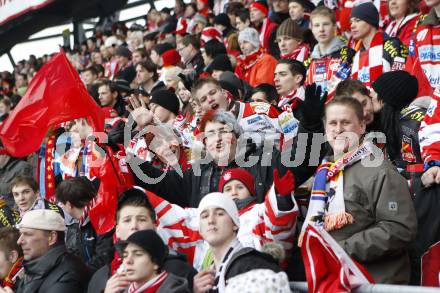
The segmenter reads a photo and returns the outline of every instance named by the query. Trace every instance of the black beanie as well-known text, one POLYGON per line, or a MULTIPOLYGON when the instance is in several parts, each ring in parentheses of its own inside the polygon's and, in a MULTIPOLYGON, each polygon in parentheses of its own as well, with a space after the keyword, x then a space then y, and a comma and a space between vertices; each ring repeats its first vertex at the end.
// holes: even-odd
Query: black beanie
POLYGON ((229 19, 228 15, 224 13, 219 13, 221 14, 216 15, 214 19, 214 24, 219 24, 225 26, 227 28, 231 27, 230 19, 229 19))
POLYGON ((208 72, 212 72, 213 70, 230 71, 232 72, 233 71, 231 63, 229 58, 227 54, 218 54, 209 65, 207 69, 208 72))
POLYGON ((133 233, 129 236, 127 240, 123 241, 119 241, 117 245, 119 252, 122 252, 128 244, 134 244, 138 246, 148 253, 150 257, 152 262, 156 264, 161 268, 163 267, 164 263, 169 251, 167 247, 164 243, 160 236, 153 230, 142 230, 133 233))
POLYGON ((364 21, 377 28, 379 27, 379 13, 377 9, 373 3, 371 2, 367 2, 361 4, 354 7, 353 7, 352 11, 350 15, 350 19, 353 18, 357 18, 364 21))
POLYGON ((162 56, 162 54, 171 49, 173 49, 173 47, 170 43, 164 42, 166 43, 161 43, 154 46, 153 50, 160 56, 162 56))
POLYGON ((389 105, 397 110, 400 110, 411 103, 417 96, 418 92, 418 83, 417 78, 405 71, 400 70, 398 71, 393 71, 387 72, 381 75, 372 85, 373 89, 378 95, 378 99, 389 105))
POLYGON ((158 105, 168 110, 176 115, 180 114, 179 113, 179 101, 175 93, 169 90, 165 89, 161 90, 157 90, 152 92, 152 97, 149 103, 153 103, 158 105))

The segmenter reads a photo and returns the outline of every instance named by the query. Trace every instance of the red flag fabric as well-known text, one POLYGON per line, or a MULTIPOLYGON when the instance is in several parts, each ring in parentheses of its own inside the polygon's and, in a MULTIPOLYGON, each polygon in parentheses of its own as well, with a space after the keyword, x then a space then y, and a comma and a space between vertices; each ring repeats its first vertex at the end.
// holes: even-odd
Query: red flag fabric
POLYGON ((57 54, 46 64, 40 69, 30 83, 26 92, 16 107, 2 125, 0 129, 0 138, 5 148, 9 154, 15 157, 22 157, 30 154, 39 149, 46 134, 49 129, 60 123, 83 117, 91 117, 95 131, 103 131, 104 125, 104 121, 102 112, 100 108, 88 93, 77 72, 68 60, 63 51, 57 54))
POLYGON ((116 213, 118 196, 125 190, 134 186, 134 179, 125 162, 125 153, 122 147, 118 152, 114 152, 110 147, 106 147, 106 155, 101 159, 97 159, 94 163, 95 166, 99 166, 96 173, 96 177, 100 179, 100 185, 97 195, 90 205, 89 216, 92 224, 98 234, 103 234, 108 232, 115 227, 116 221, 116 213), (102 164, 98 164, 101 160, 102 164))
POLYGON ((350 292, 355 288, 363 284, 375 283, 373 279, 363 267, 350 258, 347 254, 329 234, 324 230, 309 224, 305 231, 301 248, 302 257, 305 267, 309 293, 340 292, 350 292))
POLYGON ((421 285, 424 286, 440 287, 440 242, 437 242, 430 247, 426 253, 422 256, 421 263, 422 270, 421 279, 421 285))

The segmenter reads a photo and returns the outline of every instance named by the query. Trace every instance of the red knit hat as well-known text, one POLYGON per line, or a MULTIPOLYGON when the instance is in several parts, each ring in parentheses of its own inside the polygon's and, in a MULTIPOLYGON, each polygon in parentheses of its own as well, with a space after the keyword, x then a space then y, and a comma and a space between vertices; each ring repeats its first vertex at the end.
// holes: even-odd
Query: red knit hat
POLYGON ((252 9, 256 9, 260 10, 263 14, 267 16, 269 11, 267 6, 260 1, 256 1, 251 4, 249 8, 252 9))
POLYGON ((181 61, 181 57, 177 50, 175 49, 170 49, 163 53, 161 57, 162 57, 163 63, 163 67, 171 66, 175 66, 181 61))
POLYGON ((243 183, 251 194, 255 197, 256 193, 254 185, 254 180, 252 174, 245 170, 245 169, 238 168, 234 168, 232 169, 226 170, 222 175, 219 182, 219 192, 223 192, 223 189, 225 185, 229 182, 233 180, 237 180, 243 183))

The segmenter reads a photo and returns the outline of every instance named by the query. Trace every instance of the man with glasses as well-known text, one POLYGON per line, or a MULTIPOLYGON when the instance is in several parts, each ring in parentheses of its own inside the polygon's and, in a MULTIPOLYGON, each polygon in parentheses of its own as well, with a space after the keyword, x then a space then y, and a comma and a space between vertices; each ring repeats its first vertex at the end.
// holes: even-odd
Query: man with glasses
POLYGON ((184 74, 188 76, 193 80, 198 77, 203 70, 205 66, 202 55, 200 51, 200 41, 196 36, 192 35, 188 35, 182 38, 182 42, 177 45, 177 50, 181 56, 183 62, 185 66, 184 74))
MULTIPOLYGON (((273 168, 277 168, 282 176, 289 170, 291 170, 299 187, 312 173, 315 168, 309 165, 311 139, 310 132, 318 132, 321 128, 321 111, 324 100, 320 101, 320 91, 315 91, 307 96, 302 108, 303 113, 310 113, 303 118, 297 132, 307 134, 309 139, 305 146, 297 147, 296 143, 291 147, 291 143, 286 143, 283 150, 283 162, 281 153, 273 145, 262 147, 255 144, 248 144, 246 140, 239 140, 242 129, 233 114, 225 111, 229 104, 224 93, 215 79, 201 79, 193 86, 193 94, 201 103, 202 108, 206 109, 211 108, 203 117, 200 123, 200 131, 203 144, 206 153, 206 157, 193 163, 193 168, 185 171, 182 176, 174 171, 170 171, 165 174, 147 162, 143 163, 139 166, 142 172, 151 178, 162 178, 155 184, 145 182, 140 178, 136 178, 137 184, 161 196, 170 202, 185 207, 196 207, 204 196, 209 193, 218 190, 218 182, 223 171, 230 168, 243 167, 251 173, 257 182, 256 191, 257 202, 262 202, 273 181, 273 168), (292 162, 297 156, 298 149, 298 156, 305 159, 296 164, 292 162), (286 167, 289 160, 295 167, 286 167)), ((266 118, 257 115, 253 117, 263 122, 266 118)), ((255 108, 262 107, 267 104, 261 103, 255 103, 255 108)), ((317 152, 313 157, 320 157, 317 152)))

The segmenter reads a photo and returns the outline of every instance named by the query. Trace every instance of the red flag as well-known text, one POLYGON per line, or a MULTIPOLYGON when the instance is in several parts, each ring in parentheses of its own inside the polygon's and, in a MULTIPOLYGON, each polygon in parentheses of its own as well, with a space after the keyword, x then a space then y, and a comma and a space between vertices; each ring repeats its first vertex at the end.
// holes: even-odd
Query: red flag
MULTIPOLYGON (((104 157, 96 175, 100 180, 100 186, 97 194, 91 205, 89 213, 90 220, 95 229, 98 234, 103 234, 108 232, 115 227, 116 221, 116 216, 117 202, 119 194, 134 185, 134 180, 125 162, 125 153, 123 149, 115 153, 110 147, 106 147, 106 155, 104 157)), ((100 160, 98 159, 95 164, 100 160)))
POLYGON ((324 230, 309 225, 305 230, 301 248, 302 257, 305 267, 309 293, 340 292, 350 292, 355 288, 363 284, 374 283, 373 279, 363 267, 353 261, 331 236, 324 230))
POLYGON ((77 72, 68 60, 63 51, 54 56, 48 63, 41 68, 32 80, 24 96, 2 125, 0 131, 0 137, 3 144, 8 153, 15 157, 23 157, 39 149, 46 134, 49 129, 60 123, 83 117, 91 117, 95 131, 103 131, 104 123, 103 115, 100 108, 88 93, 77 72))
POLYGON ((421 279, 421 285, 424 286, 440 287, 440 242, 437 242, 430 247, 423 255, 421 259, 421 266, 422 270, 421 279))

